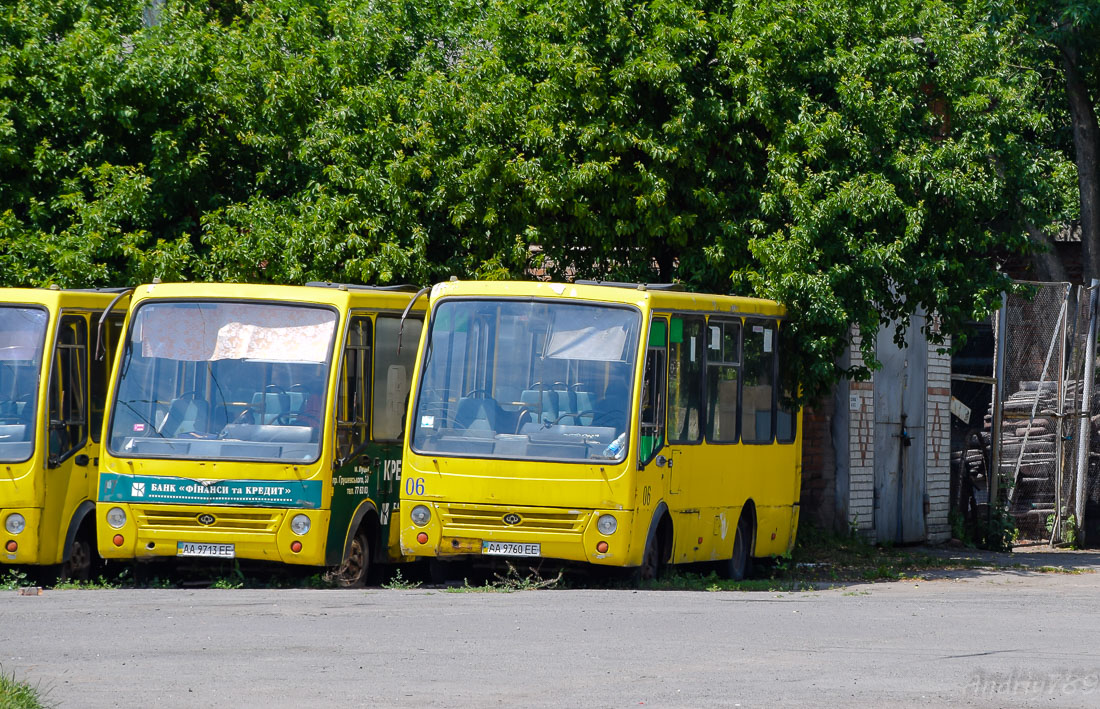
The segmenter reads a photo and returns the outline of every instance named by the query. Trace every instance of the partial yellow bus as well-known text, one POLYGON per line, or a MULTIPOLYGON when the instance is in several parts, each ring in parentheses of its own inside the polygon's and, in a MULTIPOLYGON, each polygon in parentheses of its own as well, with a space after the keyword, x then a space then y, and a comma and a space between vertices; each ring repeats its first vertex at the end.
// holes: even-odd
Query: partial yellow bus
POLYGON ((63 578, 87 579, 96 567, 94 501, 101 428, 111 356, 126 307, 126 291, 116 290, 11 289, 0 289, 0 517, 2 521, 0 559, 6 565, 56 566, 63 578), (103 316, 115 304, 116 316, 103 316))
POLYGON ((655 578, 670 563, 716 562, 727 578, 743 578, 753 558, 781 554, 792 549, 798 520, 801 465, 800 413, 785 408, 777 377, 785 310, 773 301, 682 292, 670 286, 626 284, 453 281, 436 285, 430 293, 429 316, 413 379, 414 395, 405 442, 400 512, 401 552, 442 561, 499 558, 542 558, 632 569, 637 578, 655 578))
POLYGON ((401 471, 401 442, 416 344, 419 338, 422 314, 401 318, 412 298, 411 289, 317 283, 300 286, 220 284, 149 284, 135 289, 110 391, 96 510, 99 552, 108 559, 148 559, 161 557, 259 560, 329 568, 336 584, 362 586, 373 563, 400 560, 391 516, 396 510, 401 471))

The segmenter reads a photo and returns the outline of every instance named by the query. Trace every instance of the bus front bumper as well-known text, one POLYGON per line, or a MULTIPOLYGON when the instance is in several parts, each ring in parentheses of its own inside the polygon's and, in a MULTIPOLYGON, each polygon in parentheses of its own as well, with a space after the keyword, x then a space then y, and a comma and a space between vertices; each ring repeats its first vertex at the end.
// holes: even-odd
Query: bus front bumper
POLYGON ((170 556, 252 559, 302 565, 324 565, 326 534, 330 514, 328 510, 232 507, 199 507, 183 505, 141 505, 129 503, 97 503, 97 544, 100 555, 107 559, 145 559, 170 556), (308 531, 300 535, 291 530, 291 522, 298 515, 304 515, 310 522, 308 531), (117 511, 109 517, 112 510, 120 510, 125 517, 120 525, 117 511))
POLYGON ((633 513, 626 510, 588 510, 460 504, 443 504, 403 499, 400 509, 400 551, 407 556, 444 558, 465 556, 492 557, 536 557, 620 567, 631 565, 630 538, 633 513), (430 518, 423 525, 413 522, 413 513, 420 505, 430 511, 430 518), (599 520, 609 516, 615 519, 615 529, 608 533, 600 530, 599 520))
POLYGON ((42 554, 40 548, 39 529, 42 512, 40 508, 0 508, 0 562, 13 565, 25 565, 58 563, 59 559, 51 555, 42 554), (13 533, 8 531, 8 518, 18 514, 23 520, 21 532, 13 533))

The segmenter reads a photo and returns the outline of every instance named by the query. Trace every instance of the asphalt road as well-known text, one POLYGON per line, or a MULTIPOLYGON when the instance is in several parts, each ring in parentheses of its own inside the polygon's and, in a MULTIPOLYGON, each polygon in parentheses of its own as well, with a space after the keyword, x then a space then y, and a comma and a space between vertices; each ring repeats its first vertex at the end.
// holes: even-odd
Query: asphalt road
POLYGON ((0 591, 0 664, 3 672, 41 687, 47 701, 61 707, 347 706, 448 707, 546 707, 1003 706, 1100 707, 1100 612, 1100 573, 1068 574, 1017 570, 944 574, 940 579, 858 585, 802 593, 576 590, 499 593, 447 592, 439 589, 342 591, 328 590, 138 590, 48 591, 38 597, 0 591))

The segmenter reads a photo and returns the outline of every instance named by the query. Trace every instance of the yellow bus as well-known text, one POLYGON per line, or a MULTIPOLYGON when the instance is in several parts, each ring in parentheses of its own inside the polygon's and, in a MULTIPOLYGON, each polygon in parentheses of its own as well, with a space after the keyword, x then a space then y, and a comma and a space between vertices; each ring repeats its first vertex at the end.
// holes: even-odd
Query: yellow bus
POLYGON ((544 558, 631 569, 637 578, 655 578, 668 563, 717 562, 727 578, 742 579, 754 557, 782 554, 792 549, 798 518, 801 465, 799 413, 784 408, 777 376, 785 310, 773 301, 682 292, 671 286, 632 284, 452 281, 434 286, 429 299, 429 323, 420 345, 405 443, 400 512, 400 543, 403 554, 446 560, 484 560, 488 557, 544 558))
POLYGON ((101 430, 110 361, 126 306, 126 290, 65 290, 53 288, 16 288, 0 290, 0 515, 3 545, 0 560, 7 565, 59 566, 61 578, 88 579, 96 567, 94 499, 101 430), (118 307, 116 315, 104 317, 114 304, 118 307))
POLYGON ((422 314, 401 319, 414 294, 409 287, 384 288, 322 283, 293 286, 155 283, 138 287, 132 298, 109 395, 97 499, 98 546, 103 558, 205 557, 215 559, 251 559, 328 568, 338 586, 362 586, 374 562, 397 561, 396 528, 389 523, 398 501, 404 417, 422 314))

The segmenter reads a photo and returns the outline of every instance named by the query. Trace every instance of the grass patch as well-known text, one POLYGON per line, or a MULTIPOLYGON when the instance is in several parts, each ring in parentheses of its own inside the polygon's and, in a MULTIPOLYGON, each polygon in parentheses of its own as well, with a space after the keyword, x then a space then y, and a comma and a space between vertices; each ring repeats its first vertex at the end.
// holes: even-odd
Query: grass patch
POLYGON ((1016 564, 1015 567, 1023 567, 1030 571, 1037 573, 1062 574, 1077 575, 1094 573, 1094 569, 1082 568, 1069 568, 1058 566, 1025 567, 1021 564, 1016 564))
POLYGON ((532 569, 526 574, 519 572, 512 564, 507 563, 505 573, 495 573, 493 579, 486 581, 482 586, 472 586, 466 579, 461 586, 449 586, 443 590, 450 593, 506 593, 554 588, 558 587, 562 583, 563 573, 560 569, 555 577, 543 578, 536 570, 532 569))
POLYGON ((100 575, 97 579, 84 581, 74 580, 60 581, 51 587, 55 590, 95 590, 116 589, 121 587, 119 579, 110 580, 100 575))
POLYGON ((0 709, 43 709, 49 705, 43 703, 38 689, 15 679, 14 674, 10 676, 0 671, 0 709))
POLYGON ((718 592, 723 591, 746 592, 795 592, 816 590, 814 585, 798 579, 781 578, 773 574, 767 578, 752 578, 736 581, 720 578, 714 570, 707 573, 674 570, 657 580, 644 582, 641 587, 648 590, 676 590, 718 592))
POLYGON ((389 590, 412 590, 420 587, 422 582, 408 580, 404 578, 400 569, 397 569, 392 577, 387 581, 382 584, 382 587, 389 590))
POLYGON ((17 568, 9 568, 0 578, 0 590, 15 590, 32 584, 26 572, 17 568))
POLYGON ((919 579, 928 571, 958 570, 981 568, 995 568, 995 564, 978 559, 939 557, 923 552, 888 546, 874 546, 856 534, 843 534, 822 530, 806 523, 800 525, 795 548, 791 556, 774 561, 773 573, 778 577, 805 582, 856 582, 919 579))

